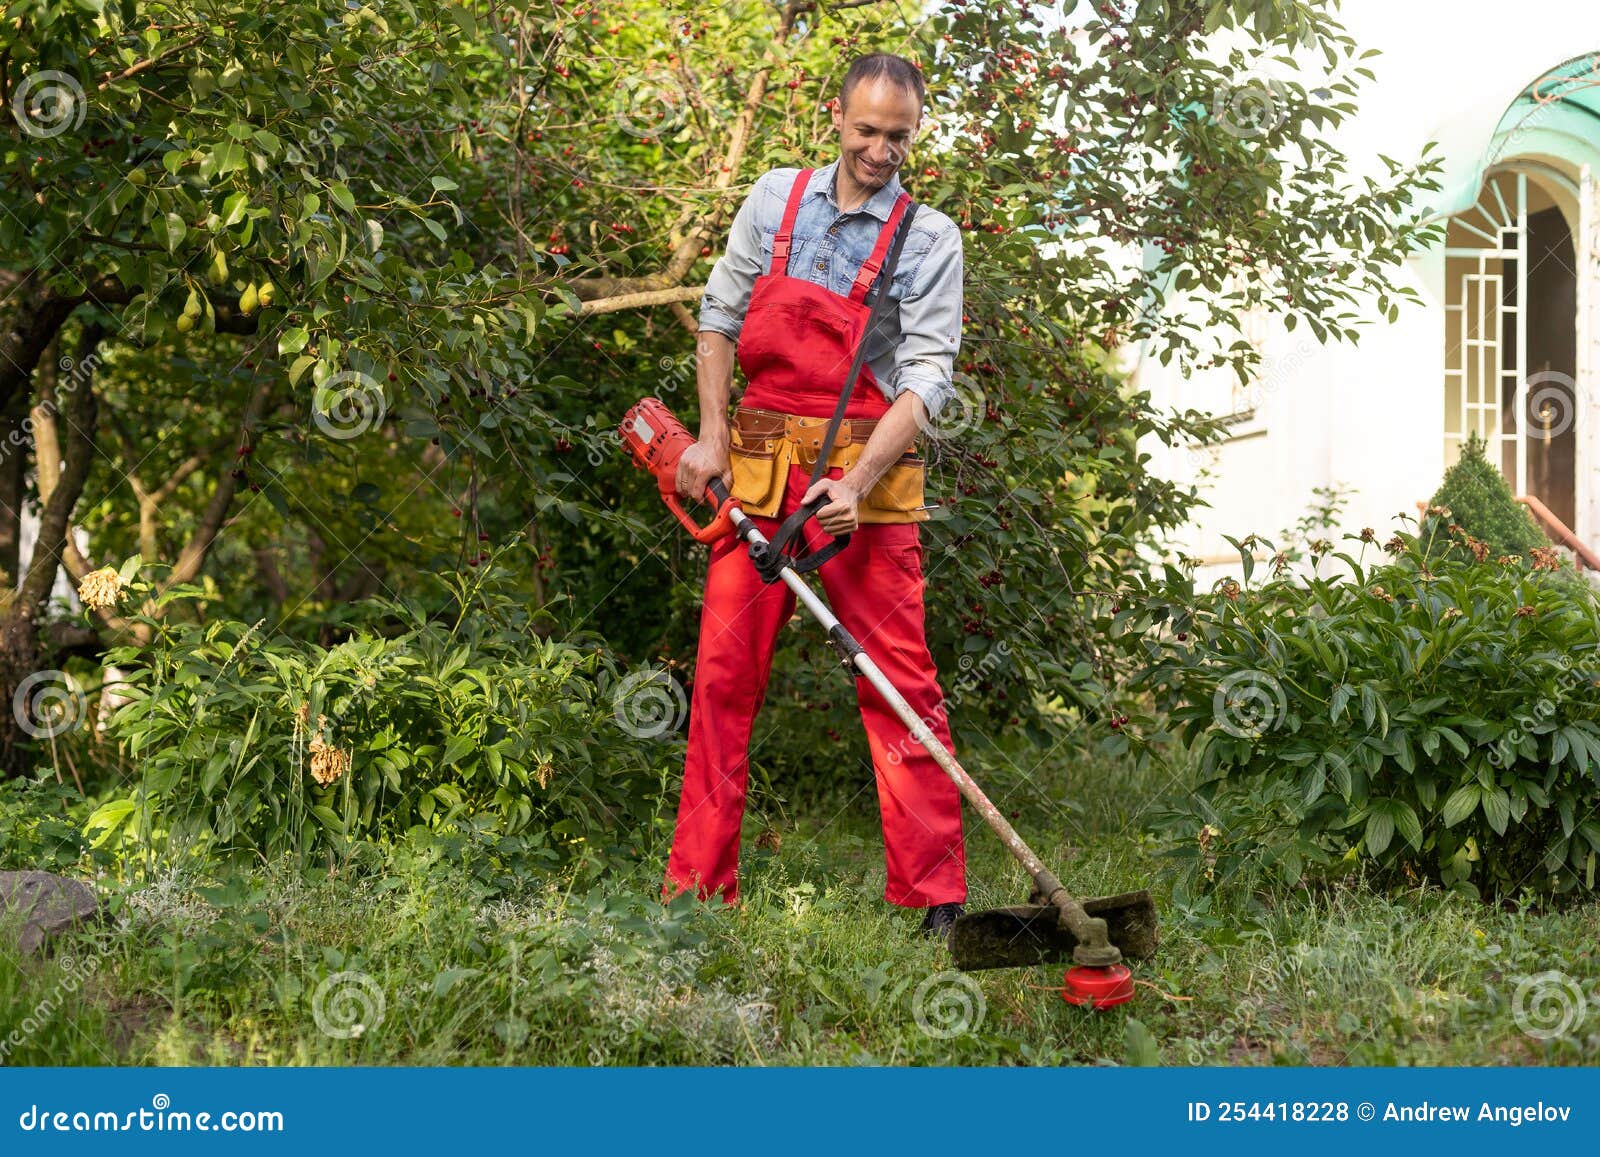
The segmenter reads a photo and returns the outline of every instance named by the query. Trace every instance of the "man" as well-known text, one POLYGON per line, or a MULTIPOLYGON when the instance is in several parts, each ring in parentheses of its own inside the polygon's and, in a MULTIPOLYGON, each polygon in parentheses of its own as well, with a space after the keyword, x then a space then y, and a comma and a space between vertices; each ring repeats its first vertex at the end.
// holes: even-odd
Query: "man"
MULTIPOLYGON (((736 215, 727 250, 709 277, 699 317, 700 438, 683 456, 676 482, 681 495, 698 498, 719 475, 769 538, 781 519, 821 494, 830 499, 802 530, 808 552, 831 536, 852 535, 848 547, 816 570, 835 613, 947 747, 953 746, 924 632, 922 553, 922 461, 912 451, 918 434, 953 397, 952 365, 960 344, 963 264, 961 232, 945 214, 919 204, 889 285, 877 275, 910 201, 896 177, 919 127, 926 90, 918 67, 898 55, 872 54, 853 61, 843 80, 831 121, 839 137, 839 158, 820 170, 775 169, 762 175, 736 215), (836 407, 870 310, 868 291, 891 294, 882 323, 866 340, 866 356, 824 477, 808 488, 819 441, 836 407), (733 424, 727 414, 736 353, 748 383, 733 424)), ((737 858, 748 771, 748 741, 765 692, 778 630, 793 615, 795 596, 783 583, 763 584, 740 541, 730 535, 713 546, 703 604, 684 782, 662 897, 688 889, 737 904, 737 858)), ((966 890, 959 792, 867 680, 857 677, 858 700, 873 759, 885 841, 887 902, 924 909, 923 932, 942 937, 961 912, 966 890)))

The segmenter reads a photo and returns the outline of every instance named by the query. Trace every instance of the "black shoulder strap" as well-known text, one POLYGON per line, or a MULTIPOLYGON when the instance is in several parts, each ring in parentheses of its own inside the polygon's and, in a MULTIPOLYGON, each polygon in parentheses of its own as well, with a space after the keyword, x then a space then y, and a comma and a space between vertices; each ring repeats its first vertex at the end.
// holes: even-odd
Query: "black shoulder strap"
MULTIPOLYGON (((918 206, 913 200, 907 206, 877 279, 875 297, 836 408, 819 449, 807 490, 825 476, 829 456, 864 361, 867 344, 887 311, 890 298, 889 287, 918 206)), ((798 538, 799 528, 827 501, 824 497, 798 509, 779 527, 771 541, 769 557, 774 558, 790 550, 798 538)), ((795 569, 811 570, 838 551, 831 546, 842 548, 847 536, 803 560, 809 565, 795 569)))

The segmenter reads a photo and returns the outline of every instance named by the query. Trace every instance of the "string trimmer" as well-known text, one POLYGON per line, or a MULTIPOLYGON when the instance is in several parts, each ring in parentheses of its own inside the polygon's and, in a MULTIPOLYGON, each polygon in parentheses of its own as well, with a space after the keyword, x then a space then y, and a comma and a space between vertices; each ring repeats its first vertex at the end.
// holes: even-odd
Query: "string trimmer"
MULTIPOLYGON (((711 479, 704 498, 716 511, 708 525, 697 525, 679 501, 675 475, 680 457, 696 440, 658 398, 645 398, 626 414, 620 434, 636 463, 655 475, 661 496, 683 526, 700 542, 709 543, 731 532, 747 543, 752 561, 769 581, 783 581, 826 631, 844 666, 860 672, 880 694, 1030 875, 1036 885, 1026 905, 963 914, 953 925, 946 943, 958 968, 966 971, 1073 961, 1064 978, 1061 994, 1068 1002, 1098 1009, 1130 1000, 1134 990, 1130 972, 1121 960, 1152 956, 1158 941, 1157 916, 1148 890, 1083 900, 1075 900, 1014 829, 801 575, 845 547, 850 536, 838 536, 813 554, 796 559, 776 549, 733 500, 719 477, 711 479)), ((800 510, 785 525, 811 518, 829 500, 824 494, 800 510)))

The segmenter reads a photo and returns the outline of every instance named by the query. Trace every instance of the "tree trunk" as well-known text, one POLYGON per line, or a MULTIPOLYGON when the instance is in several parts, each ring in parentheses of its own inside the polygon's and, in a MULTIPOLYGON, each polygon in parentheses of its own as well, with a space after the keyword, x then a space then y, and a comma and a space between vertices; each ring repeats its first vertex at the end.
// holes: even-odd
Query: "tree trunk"
MULTIPOLYGON (((0 712, 0 776, 18 776, 30 771, 32 746, 45 727, 58 728, 56 718, 40 719, 33 708, 41 701, 63 700, 82 717, 87 709, 62 672, 46 672, 27 689, 24 702, 17 699, 24 682, 40 671, 42 649, 39 628, 57 575, 71 513, 86 484, 94 454, 93 444, 97 407, 90 373, 86 372, 50 384, 48 376, 41 379, 41 403, 64 416, 60 471, 42 504, 38 534, 30 562, 10 607, 0 619, 0 693, 14 709, 0 712)), ((104 333, 96 322, 84 326, 77 362, 81 366, 93 366, 91 359, 104 333)))

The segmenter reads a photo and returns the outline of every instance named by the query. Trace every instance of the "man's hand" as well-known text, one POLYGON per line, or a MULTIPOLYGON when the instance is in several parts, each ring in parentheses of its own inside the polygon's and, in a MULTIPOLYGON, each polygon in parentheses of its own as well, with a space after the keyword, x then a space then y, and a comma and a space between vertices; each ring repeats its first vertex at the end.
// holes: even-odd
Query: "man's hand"
POLYGON ((698 441, 684 451, 677 466, 675 483, 679 496, 697 501, 706 501, 706 488, 712 479, 720 476, 725 486, 732 487, 732 475, 728 443, 698 441))
POLYGON ((803 496, 802 505, 808 504, 819 495, 827 494, 832 500, 820 508, 816 516, 819 525, 825 532, 834 537, 854 533, 858 526, 858 508, 860 496, 853 483, 844 478, 838 479, 824 478, 810 487, 803 496))

